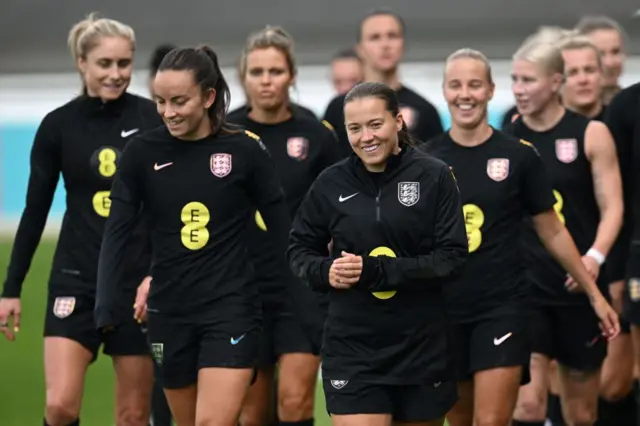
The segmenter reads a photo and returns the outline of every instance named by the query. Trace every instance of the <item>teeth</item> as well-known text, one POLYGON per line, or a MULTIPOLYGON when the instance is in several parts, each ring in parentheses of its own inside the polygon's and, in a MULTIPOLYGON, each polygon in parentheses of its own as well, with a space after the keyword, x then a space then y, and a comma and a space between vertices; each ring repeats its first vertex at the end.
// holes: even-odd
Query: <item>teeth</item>
POLYGON ((376 150, 379 146, 379 144, 375 144, 375 145, 366 146, 362 148, 365 152, 372 152, 376 150))
POLYGON ((470 110, 475 106, 468 104, 461 104, 457 106, 459 107, 459 108, 466 111, 470 110))

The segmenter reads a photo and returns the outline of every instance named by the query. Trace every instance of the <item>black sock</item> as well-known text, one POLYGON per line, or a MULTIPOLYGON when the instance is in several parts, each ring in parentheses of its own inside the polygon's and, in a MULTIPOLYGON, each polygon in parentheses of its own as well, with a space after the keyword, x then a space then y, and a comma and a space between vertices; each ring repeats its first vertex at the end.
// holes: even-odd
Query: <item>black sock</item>
POLYGON ((281 421, 279 422, 279 426, 314 426, 314 418, 312 418, 307 420, 296 422, 285 422, 281 421))
POLYGON ((172 426, 172 417, 170 409, 160 381, 156 380, 154 386, 152 395, 151 416, 152 417, 154 426, 172 426))
POLYGON ((598 408, 598 419, 595 425, 598 426, 636 426, 637 412, 636 399, 634 392, 630 392, 625 398, 615 402, 611 402, 601 398, 599 399, 598 408))
POLYGON ((545 421, 533 422, 526 422, 515 420, 513 420, 512 426, 543 426, 545 425, 545 421))
POLYGON ((563 419, 561 402, 559 396, 551 393, 549 393, 548 396, 547 413, 547 417, 553 426, 564 426, 564 419, 563 419))
MULTIPOLYGON (((73 422, 68 424, 67 426, 79 426, 80 424, 80 423, 79 419, 77 419, 73 422)), ((44 426, 52 426, 47 423, 46 418, 45 417, 44 422, 44 426)))
POLYGON ((633 394, 635 395, 636 401, 636 408, 637 418, 636 420, 638 425, 640 425, 640 381, 636 379, 633 386, 634 387, 633 394))

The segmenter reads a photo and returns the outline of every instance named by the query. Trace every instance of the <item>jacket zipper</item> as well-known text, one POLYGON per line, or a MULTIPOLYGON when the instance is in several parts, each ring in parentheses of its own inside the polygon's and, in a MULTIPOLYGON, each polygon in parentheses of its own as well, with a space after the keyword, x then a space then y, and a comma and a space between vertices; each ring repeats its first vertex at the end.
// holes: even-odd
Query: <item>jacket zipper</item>
POLYGON ((376 197, 376 222, 380 222, 381 220, 381 210, 380 203, 381 193, 381 189, 378 189, 378 191, 376 197))

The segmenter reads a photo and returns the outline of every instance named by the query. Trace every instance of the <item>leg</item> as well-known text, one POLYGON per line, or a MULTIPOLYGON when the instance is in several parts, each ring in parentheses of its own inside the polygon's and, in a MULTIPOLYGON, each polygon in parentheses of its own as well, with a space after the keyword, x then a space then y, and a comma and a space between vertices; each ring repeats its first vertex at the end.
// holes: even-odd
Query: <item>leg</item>
POLYGON ((251 368, 201 368, 198 374, 198 382, 196 416, 196 426, 236 426, 238 421, 243 402, 246 396, 255 371, 251 368))
POLYGON ((323 379, 323 385, 327 410, 330 415, 333 426, 391 426, 394 408, 391 393, 385 386, 342 380, 323 379))
POLYGON ((550 385, 549 389, 547 409, 547 417, 553 426, 564 426, 564 420, 562 414, 562 407, 560 401, 559 367, 556 360, 551 360, 549 372, 549 381, 550 385))
POLYGON ((46 391, 46 404, 45 415, 46 423, 50 426, 66 426, 76 421, 79 417, 84 387, 84 381, 87 368, 94 358, 93 353, 79 343, 64 337, 46 337, 44 344, 44 360, 46 391))
POLYGON ((117 426, 148 426, 150 415, 150 407, 153 384, 153 368, 151 358, 145 355, 129 355, 127 356, 113 356, 113 363, 116 376, 115 389, 115 417, 117 426))
MULTIPOLYGON (((164 391, 160 374, 156 372, 154 375, 155 376, 152 394, 151 409, 151 424, 154 426, 172 426, 172 415, 164 391)), ((156 368, 154 364, 154 371, 156 368)))
POLYGON ((309 419, 313 419, 315 390, 318 370, 320 363, 319 357, 309 353, 289 353, 281 356, 279 362, 278 389, 278 415, 281 423, 300 423, 305 422, 310 426, 309 419))
POLYGON ((480 371, 475 374, 474 381, 474 395, 475 405, 473 426, 509 426, 511 421, 518 397, 518 392, 522 378, 523 366, 512 366, 480 371))
POLYGON ((94 298, 80 296, 76 297, 70 296, 56 297, 52 291, 49 297, 45 321, 44 362, 46 389, 46 398, 45 421, 50 426, 66 426, 78 421, 83 393, 85 376, 88 367, 95 358, 100 344, 100 336, 94 329, 93 314, 94 298))
MULTIPOLYGON (((312 426, 314 422, 314 403, 318 370, 320 363, 320 358, 314 352, 314 348, 320 346, 322 342, 313 342, 314 336, 307 335, 298 318, 291 313, 284 311, 274 315, 273 329, 274 343, 274 352, 279 357, 278 364, 279 368, 277 389, 278 399, 278 417, 281 425, 312 426)), ((318 303, 314 294, 308 303, 318 303)))
POLYGON ((469 381, 459 382, 458 385, 458 390, 459 398, 452 408, 446 415, 449 426, 473 426, 474 408, 474 382, 470 379, 469 381))
POLYGON ((543 425, 545 421, 546 415, 547 395, 549 387, 549 357, 534 352, 531 356, 530 373, 531 378, 530 382, 519 389, 518 398, 514 412, 514 419, 522 424, 538 424, 543 425))
POLYGON ((132 320, 128 323, 122 324, 114 331, 104 336, 104 353, 112 356, 116 379, 115 384, 115 417, 117 426, 148 426, 151 408, 150 406, 154 379, 153 374, 153 363, 145 335, 137 322, 132 320))
POLYGON ((153 357, 155 361, 158 375, 164 387, 165 394, 173 417, 178 426, 195 426, 196 418, 197 386, 197 378, 199 347, 193 322, 184 318, 174 316, 152 313, 148 313, 148 336, 153 357))
POLYGON ((274 381, 274 366, 260 368, 257 372, 257 376, 255 381, 250 387, 247 395, 244 401, 239 422, 240 426, 264 426, 269 425, 270 420, 274 414, 272 409, 274 381))
POLYGON ((597 418, 600 370, 607 352, 606 342, 602 339, 597 318, 589 305, 558 307, 555 312, 557 355, 559 370, 560 397, 562 405, 563 418, 568 426, 586 426, 593 425, 597 418))

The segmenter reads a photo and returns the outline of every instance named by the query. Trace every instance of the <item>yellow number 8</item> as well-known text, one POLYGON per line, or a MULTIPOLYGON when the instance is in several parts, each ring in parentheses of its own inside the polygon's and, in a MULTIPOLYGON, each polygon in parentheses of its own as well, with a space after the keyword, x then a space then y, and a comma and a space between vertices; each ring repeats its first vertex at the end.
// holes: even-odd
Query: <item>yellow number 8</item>
POLYGON ((210 220, 210 213, 206 206, 199 202, 190 202, 184 206, 181 212, 181 220, 185 225, 181 230, 181 240, 184 246, 191 250, 198 250, 203 248, 209 240, 210 235, 206 226, 210 220))
POLYGON ((475 252, 480 246, 482 242, 482 233, 480 229, 484 223, 484 213, 477 205, 471 204, 467 204, 463 206, 463 212, 465 220, 465 224, 468 241, 468 249, 470 253, 475 252))
MULTIPOLYGON (((395 258, 397 257, 393 250, 385 246, 381 246, 374 249, 368 255, 372 257, 382 256, 386 256, 390 257, 395 258)), ((396 292, 394 289, 393 291, 389 291, 373 292, 373 296, 377 298, 382 300, 386 300, 391 298, 395 296, 396 292)))
POLYGON ((553 207, 558 217, 562 224, 565 224, 565 218, 562 212, 562 210, 564 205, 563 198, 559 191, 553 189, 553 193, 556 200, 556 202, 553 207))
POLYGON ((98 170, 101 176, 106 177, 111 177, 115 174, 117 169, 116 164, 117 155, 115 151, 111 148, 105 148, 100 151, 98 155, 98 159, 99 163, 98 170))

